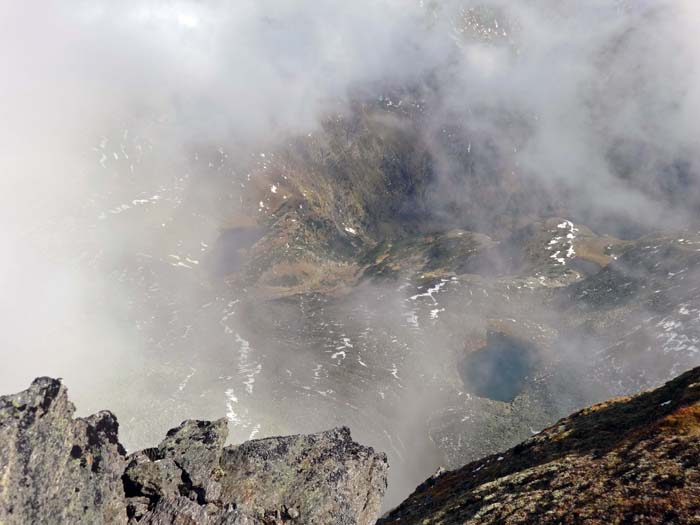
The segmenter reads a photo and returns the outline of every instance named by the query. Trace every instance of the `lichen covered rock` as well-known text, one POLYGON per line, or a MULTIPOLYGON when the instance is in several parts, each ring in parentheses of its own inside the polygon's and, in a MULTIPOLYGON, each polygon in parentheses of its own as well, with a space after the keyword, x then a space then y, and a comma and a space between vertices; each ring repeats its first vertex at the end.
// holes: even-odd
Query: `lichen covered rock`
POLYGON ((221 449, 227 433, 224 419, 215 422, 187 421, 169 432, 167 437, 158 447, 133 454, 124 476, 132 522, 155 524, 172 523, 175 518, 196 523, 255 525, 283 523, 369 525, 377 519, 386 485, 387 465, 385 456, 352 441, 348 428, 341 428, 315 434, 261 439, 221 449))
POLYGON ((385 455, 377 453, 352 441, 349 429, 344 427, 311 435, 303 435, 255 440, 224 449, 221 465, 224 472, 222 479, 224 501, 235 501, 239 508, 251 513, 258 509, 265 509, 265 512, 278 511, 282 520, 308 524, 368 525, 375 522, 386 486, 387 464, 385 455))
POLYGON ((125 505, 121 479, 125 463, 125 452, 117 439, 118 424, 114 414, 104 411, 84 419, 73 419, 74 407, 68 400, 66 388, 57 379, 37 378, 28 389, 17 394, 0 397, 0 521, 3 525, 37 523, 126 523, 125 505))

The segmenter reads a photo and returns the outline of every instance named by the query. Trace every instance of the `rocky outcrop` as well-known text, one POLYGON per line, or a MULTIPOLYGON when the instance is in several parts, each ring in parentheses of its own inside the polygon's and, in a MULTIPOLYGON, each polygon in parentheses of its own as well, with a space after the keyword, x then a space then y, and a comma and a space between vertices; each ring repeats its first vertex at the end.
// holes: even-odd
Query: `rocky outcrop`
POLYGON ((227 436, 226 420, 214 422, 188 421, 169 432, 165 440, 156 448, 138 452, 132 455, 124 476, 130 519, 134 522, 153 524, 172 523, 175 517, 184 520, 185 515, 195 523, 254 525, 296 523, 310 524, 368 525, 375 522, 386 486, 387 463, 384 456, 353 442, 346 427, 316 434, 272 438, 250 441, 237 446, 221 447, 227 436))
POLYGON ((258 509, 280 513, 284 521, 297 519, 306 524, 368 525, 374 523, 381 505, 381 499, 386 487, 386 463, 384 457, 352 441, 349 429, 345 427, 309 436, 295 436, 249 441, 239 446, 225 448, 220 464, 224 474, 222 481, 222 499, 229 500, 235 497, 240 509, 250 513, 258 509), (300 473, 304 473, 301 484, 300 473))
POLYGON ((270 438, 224 447, 228 432, 226 421, 186 421, 170 431, 158 446, 127 455, 118 440, 118 425, 114 415, 106 411, 84 419, 73 419, 74 407, 68 400, 66 388, 57 379, 39 378, 25 392, 0 398, 0 521, 3 525, 31 523, 102 523, 271 525, 288 523, 315 524, 369 525, 376 520, 386 486, 387 464, 385 456, 352 441, 347 427, 311 435, 270 438))
POLYGON ((630 398, 621 398, 589 407, 574 414, 506 452, 487 457, 450 472, 437 474, 425 482, 402 504, 378 522, 383 525, 417 523, 426 524, 516 524, 527 523, 550 524, 700 524, 700 368, 695 368, 658 389, 630 398))
POLYGON ((57 379, 37 378, 28 389, 18 394, 0 397, 0 523, 7 524, 48 523, 127 523, 121 477, 124 470, 126 453, 117 440, 118 425, 115 416, 109 412, 102 412, 84 419, 73 419, 74 407, 68 400, 66 388, 57 379))

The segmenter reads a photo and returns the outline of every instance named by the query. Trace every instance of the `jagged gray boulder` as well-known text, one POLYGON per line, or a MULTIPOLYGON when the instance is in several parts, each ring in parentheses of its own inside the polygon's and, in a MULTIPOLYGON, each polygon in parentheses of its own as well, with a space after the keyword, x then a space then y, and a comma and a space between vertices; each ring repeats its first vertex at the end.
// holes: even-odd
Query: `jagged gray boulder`
POLYGON ((0 521, 3 525, 37 523, 102 523, 109 524, 126 523, 125 505, 121 479, 125 463, 125 452, 117 439, 118 424, 114 415, 105 411, 83 419, 73 419, 74 407, 68 400, 66 388, 57 379, 37 378, 28 389, 17 394, 0 397, 0 521))
POLYGON ((167 437, 157 448, 139 452, 131 456, 124 476, 132 522, 155 524, 172 523, 175 517, 197 523, 248 525, 293 523, 306 524, 370 525, 377 519, 386 485, 387 465, 385 456, 352 441, 349 429, 339 428, 317 434, 260 439, 221 449, 227 433, 225 419, 214 422, 188 421, 169 432, 167 437))
POLYGON ((224 448, 228 432, 226 420, 204 421, 188 420, 168 432, 166 438, 156 447, 136 452, 128 456, 118 441, 118 425, 114 414, 105 411, 83 419, 73 419, 74 407, 68 400, 66 388, 56 379, 38 378, 27 391, 0 398, 0 525, 35 523, 135 524, 272 525, 293 523, 302 525, 370 525, 376 521, 387 484, 387 456, 353 442, 348 428, 339 428, 316 434, 262 439, 224 448))
POLYGON ((283 522, 296 520, 300 523, 310 524, 367 525, 375 522, 386 486, 387 463, 385 455, 375 453, 373 449, 359 445, 352 440, 348 428, 343 427, 311 435, 291 436, 250 441, 238 446, 225 448, 221 461, 221 467, 224 473, 221 481, 223 488, 222 501, 235 501, 239 508, 250 513, 261 508, 267 513, 278 511, 283 522))
MULTIPOLYGON (((185 421, 178 427, 170 430, 165 438, 158 447, 143 450, 130 455, 124 477, 124 485, 128 501, 128 512, 133 521, 143 518, 147 520, 161 519, 156 514, 172 513, 177 508, 188 514, 199 514, 201 509, 189 510, 189 506, 178 501, 182 497, 200 506, 217 503, 221 507, 221 485, 219 481, 223 474, 219 465, 223 447, 228 433, 226 419, 221 419, 213 422, 192 420, 185 421)), ((218 509, 210 507, 214 512, 218 509)))

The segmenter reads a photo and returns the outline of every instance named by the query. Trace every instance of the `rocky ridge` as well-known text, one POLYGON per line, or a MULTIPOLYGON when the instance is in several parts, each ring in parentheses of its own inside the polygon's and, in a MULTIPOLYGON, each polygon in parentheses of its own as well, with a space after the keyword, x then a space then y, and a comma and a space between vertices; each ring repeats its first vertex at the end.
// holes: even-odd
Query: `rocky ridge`
POLYGON ((118 424, 114 415, 107 411, 85 418, 73 418, 74 406, 68 400, 66 388, 57 379, 37 378, 26 391, 0 398, 0 523, 5 525, 27 523, 103 523, 271 525, 284 523, 363 525, 375 523, 386 486, 387 456, 353 442, 347 427, 314 434, 254 440, 239 445, 224 446, 228 433, 226 421, 186 421, 170 431, 159 446, 128 454, 118 441, 118 424))
MULTIPOLYGON (((387 457, 352 441, 347 427, 314 434, 252 440, 237 446, 224 446, 227 435, 226 420, 208 421, 188 420, 170 431, 160 445, 128 455, 117 440, 118 423, 110 412, 74 419, 66 389, 57 379, 39 378, 25 392, 0 398, 0 523, 102 523, 271 525, 286 524, 370 525, 375 522, 386 486, 387 457)), ((580 410, 506 452, 488 456, 451 472, 441 470, 420 485, 403 503, 377 521, 377 525, 404 524, 632 524, 700 524, 700 439, 700 368, 695 368, 657 389, 631 397, 618 398, 580 410)))

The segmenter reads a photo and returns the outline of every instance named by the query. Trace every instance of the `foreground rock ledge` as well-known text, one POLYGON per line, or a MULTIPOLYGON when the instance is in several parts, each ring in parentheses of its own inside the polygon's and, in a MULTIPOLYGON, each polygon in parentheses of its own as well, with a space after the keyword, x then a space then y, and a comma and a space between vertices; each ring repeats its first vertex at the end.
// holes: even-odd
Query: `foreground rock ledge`
POLYGON ((87 418, 73 418, 74 406, 68 400, 66 388, 57 379, 39 378, 26 390, 14 395, 0 397, 0 521, 3 525, 35 523, 102 523, 271 525, 288 523, 309 524, 369 525, 375 522, 386 487, 387 463, 385 455, 353 442, 346 427, 311 435, 271 438, 252 441, 236 446, 223 447, 228 433, 226 421, 186 421, 170 431, 158 446, 128 455, 118 441, 118 422, 113 414, 104 411, 87 418))
MULTIPOLYGON (((376 518, 386 486, 387 465, 385 456, 353 442, 346 427, 312 435, 269 438, 224 448, 227 432, 226 421, 186 421, 170 431, 159 446, 127 455, 117 439, 117 420, 109 411, 76 420, 64 386, 58 380, 39 378, 27 390, 16 395, 0 397, 0 521, 2 525, 34 523, 105 523, 270 525, 275 524, 371 525, 376 518)), ((428 479, 402 504, 380 520, 378 524, 599 524, 700 524, 700 367, 653 391, 592 406, 574 414, 510 450, 428 479)))

